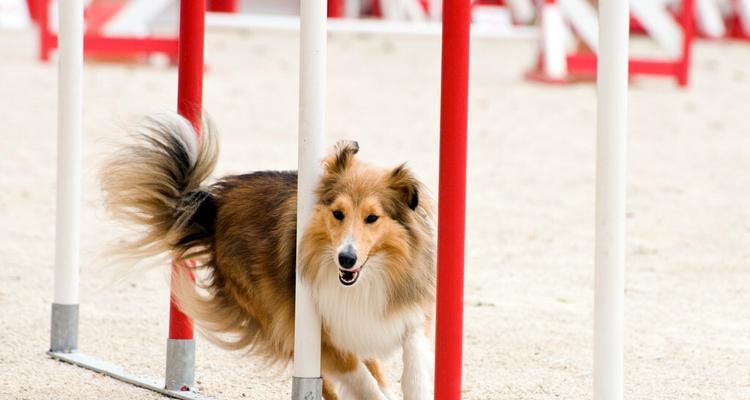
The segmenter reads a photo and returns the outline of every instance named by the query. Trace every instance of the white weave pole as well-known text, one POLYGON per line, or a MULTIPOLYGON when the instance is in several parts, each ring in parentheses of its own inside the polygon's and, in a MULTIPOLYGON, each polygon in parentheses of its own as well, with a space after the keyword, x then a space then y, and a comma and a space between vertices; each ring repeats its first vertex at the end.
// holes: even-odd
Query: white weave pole
POLYGON ((599 48, 597 89, 598 93, 596 202, 594 346, 594 400, 621 400, 623 396, 623 322, 625 217, 627 106, 628 78, 629 6, 627 1, 617 0, 599 0, 599 48))
MULTIPOLYGON (((300 90, 298 156, 297 247, 298 251, 302 233, 315 205, 314 191, 320 178, 324 144, 325 115, 327 7, 327 0, 302 0, 300 7, 301 24, 300 37, 300 90)), ((318 400, 322 398, 322 383, 320 371, 321 323, 313 302, 309 287, 300 279, 297 272, 295 307, 295 337, 292 400, 318 400)))
POLYGON ((56 233, 54 279, 54 293, 52 309, 51 342, 50 347, 51 351, 71 352, 77 348, 79 287, 81 163, 82 119, 83 36, 83 0, 67 0, 59 4, 58 122, 57 165, 56 233))

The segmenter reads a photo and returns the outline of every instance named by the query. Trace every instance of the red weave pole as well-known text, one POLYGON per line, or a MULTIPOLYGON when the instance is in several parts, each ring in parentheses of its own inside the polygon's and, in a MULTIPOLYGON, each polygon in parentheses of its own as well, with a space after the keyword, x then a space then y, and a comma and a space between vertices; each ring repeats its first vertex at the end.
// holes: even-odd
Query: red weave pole
MULTIPOLYGON (((203 70, 204 66, 203 53, 204 49, 205 1, 201 0, 180 0, 180 21, 178 45, 178 113, 190 121, 199 136, 200 132, 202 110, 203 70)), ((170 312, 169 339, 193 339, 193 322, 183 313, 179 309, 172 294, 170 298, 170 312)), ((173 268, 185 268, 178 263, 174 263, 173 268)))
POLYGON ((467 142, 470 15, 470 0, 443 0, 442 64, 440 147, 438 220, 438 260, 436 333, 435 400, 461 400, 462 364, 464 262, 467 142))
MULTIPOLYGON (((193 339, 194 336, 193 321, 181 311, 173 295, 170 295, 170 305, 169 334, 168 339, 193 339)), ((173 287, 176 283, 177 276, 181 273, 185 273, 185 271, 179 271, 180 268, 189 268, 185 264, 174 261, 172 265, 172 275, 171 284, 173 287)), ((191 269, 186 273, 188 273, 191 279, 196 279, 191 269)))

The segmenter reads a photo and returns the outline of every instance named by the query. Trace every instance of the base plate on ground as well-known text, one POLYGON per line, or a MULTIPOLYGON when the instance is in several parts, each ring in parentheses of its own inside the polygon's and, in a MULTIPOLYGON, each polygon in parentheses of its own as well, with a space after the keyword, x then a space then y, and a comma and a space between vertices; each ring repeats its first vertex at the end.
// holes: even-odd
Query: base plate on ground
POLYGON ((154 391, 172 398, 186 400, 212 400, 214 399, 193 391, 174 391, 165 389, 165 383, 163 379, 158 379, 136 375, 128 372, 116 365, 78 352, 69 353, 53 352, 46 352, 50 357, 65 362, 100 373, 130 384, 143 388, 154 391))

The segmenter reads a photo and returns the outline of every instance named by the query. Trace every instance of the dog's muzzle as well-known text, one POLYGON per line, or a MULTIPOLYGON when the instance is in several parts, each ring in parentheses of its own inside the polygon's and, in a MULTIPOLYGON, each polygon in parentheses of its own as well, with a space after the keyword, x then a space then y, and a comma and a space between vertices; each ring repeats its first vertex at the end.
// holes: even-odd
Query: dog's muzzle
POLYGON ((339 274, 339 281, 345 286, 350 286, 357 282, 361 269, 362 268, 352 268, 356 265, 357 259, 356 253, 351 248, 347 248, 338 254, 339 274))

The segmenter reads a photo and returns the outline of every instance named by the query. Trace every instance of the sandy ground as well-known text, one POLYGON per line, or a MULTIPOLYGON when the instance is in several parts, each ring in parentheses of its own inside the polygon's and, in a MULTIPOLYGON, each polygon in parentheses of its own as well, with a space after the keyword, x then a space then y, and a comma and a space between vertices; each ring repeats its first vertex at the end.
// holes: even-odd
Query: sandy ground
MULTIPOLYGON (((471 400, 526 399, 585 399, 591 397, 595 92, 591 84, 552 88, 519 79, 536 52, 532 42, 484 40, 474 42, 472 65, 466 295, 464 398, 471 400)), ((671 82, 655 79, 635 81, 630 97, 630 113, 625 354, 627 399, 677 399, 750 400, 750 122, 750 45, 702 43, 695 48, 694 85, 678 91, 671 82)), ((54 66, 36 63, 32 33, 0 33, 0 155, 0 365, 0 399, 154 399, 158 396, 82 369, 52 361, 47 356, 54 248, 56 74, 54 66)), ((119 363, 134 372, 158 376, 163 373, 168 292, 165 268, 134 269, 122 279, 100 254, 123 231, 106 219, 96 181, 97 165, 125 124, 146 113, 174 108, 177 72, 171 68, 88 63, 86 69, 80 344, 82 351, 119 363)), ((341 35, 332 37, 329 51, 328 140, 346 136, 360 141, 361 157, 386 166, 406 160, 435 193, 437 184, 439 41, 435 38, 386 38, 341 35)), ((295 34, 209 32, 204 102, 221 129, 223 150, 218 173, 295 168, 298 49, 295 34)), ((258 360, 198 342, 197 378, 200 390, 218 398, 285 399, 291 389, 286 371, 265 371, 258 360)), ((397 356, 387 364, 392 381, 400 376, 400 363, 397 356)))

